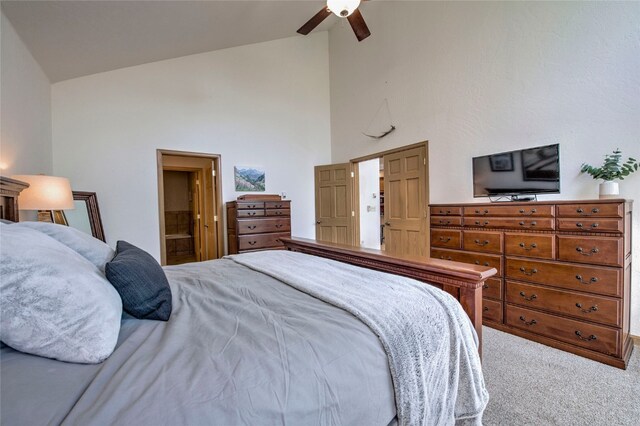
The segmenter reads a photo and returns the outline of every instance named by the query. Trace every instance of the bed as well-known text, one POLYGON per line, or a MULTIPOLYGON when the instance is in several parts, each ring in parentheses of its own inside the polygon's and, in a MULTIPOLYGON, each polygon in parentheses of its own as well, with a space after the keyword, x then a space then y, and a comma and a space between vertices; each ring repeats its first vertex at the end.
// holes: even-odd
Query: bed
MULTIPOLYGON (((0 423, 4 425, 39 424, 165 424, 170 425, 229 424, 360 425, 417 424, 479 424, 488 399, 480 367, 480 343, 472 321, 458 301, 447 292, 411 279, 381 272, 380 264, 390 265, 389 260, 371 259, 371 254, 353 253, 351 259, 358 258, 372 266, 366 269, 331 259, 329 247, 319 247, 326 255, 319 257, 300 252, 313 249, 313 242, 289 240, 290 251, 268 252, 232 256, 219 260, 163 268, 172 291, 173 310, 168 321, 139 320, 123 313, 115 350, 105 361, 95 364, 70 363, 23 353, 3 344, 0 353, 0 423)), ((452 286, 471 293, 496 271, 445 264, 423 270, 452 286)))

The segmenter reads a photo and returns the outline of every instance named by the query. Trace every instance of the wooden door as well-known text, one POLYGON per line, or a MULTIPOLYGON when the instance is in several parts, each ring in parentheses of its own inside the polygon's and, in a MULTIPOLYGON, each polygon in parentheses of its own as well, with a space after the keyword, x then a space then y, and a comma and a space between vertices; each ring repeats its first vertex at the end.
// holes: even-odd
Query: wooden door
POLYGON ((200 184, 200 172, 190 172, 190 188, 191 192, 190 196, 192 204, 192 214, 193 232, 192 232, 194 244, 194 251, 197 262, 203 260, 202 255, 202 244, 201 246, 202 238, 201 232, 202 200, 202 192, 200 184))
POLYGON ((385 234, 385 251, 390 254, 398 256, 408 255, 428 257, 427 220, 427 160, 425 147, 419 147, 384 155, 384 182, 385 204, 384 216, 385 234))
POLYGON ((215 168, 212 160, 204 172, 205 178, 205 187, 204 200, 205 208, 204 229, 205 240, 203 258, 202 260, 212 260, 218 258, 217 230, 215 221, 216 217, 215 191, 214 172, 215 168))
POLYGON ((352 197, 353 185, 353 180, 350 163, 346 163, 315 167, 315 200, 316 222, 316 240, 344 244, 353 245, 353 201, 352 197))

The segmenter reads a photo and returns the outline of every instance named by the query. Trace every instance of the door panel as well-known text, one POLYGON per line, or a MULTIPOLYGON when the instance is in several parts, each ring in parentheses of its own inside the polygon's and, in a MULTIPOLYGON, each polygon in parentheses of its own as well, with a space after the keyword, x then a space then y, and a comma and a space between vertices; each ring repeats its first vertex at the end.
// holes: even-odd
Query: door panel
POLYGON ((425 146, 384 155, 385 214, 385 251, 393 255, 428 256, 428 248, 429 242, 427 238, 428 227, 426 215, 427 201, 427 183, 426 150, 425 146))
POLYGON ((212 260, 218 258, 217 230, 215 220, 216 211, 215 194, 215 189, 213 175, 214 165, 212 160, 211 162, 211 167, 207 168, 205 172, 205 238, 206 242, 205 247, 205 260, 212 260))
POLYGON ((353 241, 352 194, 351 164, 347 163, 315 167, 316 240, 352 245, 353 241))

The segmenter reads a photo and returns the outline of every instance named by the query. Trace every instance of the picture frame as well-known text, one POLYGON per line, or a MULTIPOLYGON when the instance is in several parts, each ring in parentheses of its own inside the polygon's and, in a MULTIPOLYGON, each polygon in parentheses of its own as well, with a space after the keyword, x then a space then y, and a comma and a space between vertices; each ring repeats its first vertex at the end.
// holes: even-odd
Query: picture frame
POLYGON ((506 172, 514 170, 513 157, 513 153, 504 153, 500 154, 491 155, 489 158, 492 173, 493 172, 506 172))
POLYGON ((266 188, 266 174, 263 168, 251 166, 234 166, 234 178, 235 190, 238 192, 265 192, 266 188))

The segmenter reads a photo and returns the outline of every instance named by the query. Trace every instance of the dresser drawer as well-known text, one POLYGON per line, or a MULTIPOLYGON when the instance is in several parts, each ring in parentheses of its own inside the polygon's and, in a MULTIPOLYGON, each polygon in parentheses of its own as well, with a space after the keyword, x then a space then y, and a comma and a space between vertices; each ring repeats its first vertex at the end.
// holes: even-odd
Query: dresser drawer
POLYGON ((463 248, 466 250, 484 252, 500 253, 502 250, 503 233, 499 232, 477 231, 464 231, 463 238, 463 248))
POLYGON ((622 274, 620 269, 601 267, 585 266, 546 261, 540 261, 512 258, 506 258, 505 273, 506 278, 537 283, 574 290, 613 296, 622 296, 621 288, 622 274))
POLYGON ((462 214, 462 208, 460 207, 454 207, 446 206, 444 207, 430 207, 430 212, 431 216, 461 216, 462 214))
POLYGON ((238 234, 253 234, 271 232, 279 232, 290 231, 290 222, 289 218, 279 219, 281 218, 263 218, 261 219, 241 219, 237 220, 237 230, 238 234))
POLYGON ((482 292, 483 297, 491 298, 498 300, 502 300, 502 279, 493 277, 488 279, 487 279, 483 285, 483 294, 482 292))
POLYGON ((237 209, 263 209, 265 204, 264 202, 238 202, 236 203, 237 209))
POLYGON ((265 215, 268 216, 286 216, 286 217, 290 216, 290 210, 288 209, 266 209, 265 211, 265 215))
POLYGON ((273 233, 269 234, 260 234, 242 235, 238 236, 238 250, 251 250, 263 248, 273 247, 277 247, 282 246, 282 243, 277 239, 285 237, 289 237, 290 233, 273 233))
POLYGON ((622 326, 619 322, 621 308, 620 299, 592 295, 585 293, 572 292, 547 288, 540 286, 506 280, 506 287, 505 300, 509 303, 550 311, 612 326, 622 326))
POLYGON ((624 203, 596 204, 581 204, 578 203, 574 204, 561 204, 557 206, 557 217, 605 217, 624 218, 624 203))
POLYGON ((432 229, 431 232, 431 246, 436 247, 452 248, 457 249, 461 248, 461 231, 454 230, 440 229, 432 229))
POLYGON ((505 254, 508 255, 532 257, 536 258, 553 259, 555 258, 555 235, 512 233, 507 233, 505 236, 505 254))
POLYGON ((503 205, 497 206, 493 206, 464 207, 464 216, 491 216, 514 217, 555 217, 554 205, 519 206, 503 205))
POLYGON ((514 327, 542 335, 610 355, 620 356, 620 349, 618 343, 620 330, 579 321, 539 312, 507 304, 506 309, 506 323, 514 327))
POLYGON ((460 217, 451 217, 435 216, 431 216, 430 221, 431 225, 438 226, 461 226, 462 222, 462 218, 460 217))
POLYGON ((600 237, 558 236, 558 259, 563 260, 583 263, 616 266, 623 266, 624 258, 623 238, 607 237, 600 237))
POLYGON ((555 223, 554 219, 546 218, 537 219, 527 218, 501 218, 491 217, 479 218, 477 217, 473 218, 465 217, 462 224, 466 227, 478 227, 492 229, 504 228, 513 229, 551 230, 555 229, 555 223))
POLYGON ((249 217, 261 217, 265 215, 265 211, 262 209, 258 210, 237 210, 236 214, 238 218, 249 217))
POLYGON ((490 321, 498 323, 502 323, 503 314, 502 303, 498 301, 483 299, 482 303, 483 305, 483 321, 490 321))
POLYGON ((494 255, 475 253, 471 252, 440 249, 431 249, 431 257, 471 264, 485 266, 495 268, 497 271, 497 276, 501 276, 502 266, 502 257, 499 255, 494 255))
POLYGON ((595 232, 622 233, 624 229, 624 224, 623 219, 597 218, 563 218, 561 219, 557 219, 557 229, 560 231, 572 231, 595 232))
POLYGON ((265 208, 270 209, 290 209, 290 201, 268 201, 263 204, 265 204, 265 208))

